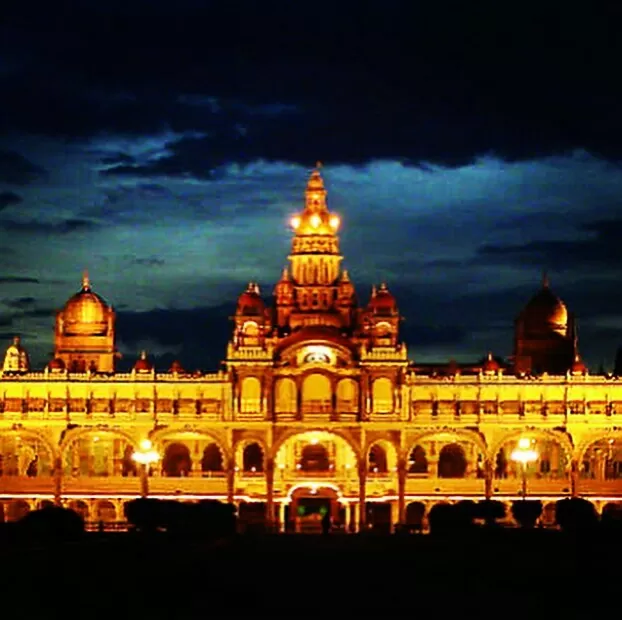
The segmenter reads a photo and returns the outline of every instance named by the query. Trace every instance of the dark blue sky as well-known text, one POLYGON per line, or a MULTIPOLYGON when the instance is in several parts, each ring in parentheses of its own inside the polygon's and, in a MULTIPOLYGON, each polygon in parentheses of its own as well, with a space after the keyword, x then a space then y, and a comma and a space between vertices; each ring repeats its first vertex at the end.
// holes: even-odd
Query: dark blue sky
POLYGON ((82 268, 89 268, 94 288, 117 308, 120 346, 130 360, 144 347, 160 356, 180 356, 188 367, 214 368, 223 356, 236 296, 250 279, 258 281, 269 296, 289 250, 288 216, 301 207, 306 179, 316 160, 323 160, 330 208, 343 216, 342 248, 361 301, 367 301, 371 284, 386 280, 400 301, 411 357, 420 361, 479 358, 487 352, 511 354, 513 318, 539 286, 542 269, 549 269, 553 287, 578 317, 581 349, 590 365, 610 364, 622 337, 621 249, 622 157, 621 90, 617 64, 622 52, 618 28, 622 14, 616 3, 595 3, 575 10, 570 3, 520 3, 512 14, 505 4, 489 3, 332 2, 78 1, 49 4, 14 3, 0 26, 0 335, 6 340, 20 332, 38 365, 44 363, 53 345, 53 311, 79 288, 82 268))

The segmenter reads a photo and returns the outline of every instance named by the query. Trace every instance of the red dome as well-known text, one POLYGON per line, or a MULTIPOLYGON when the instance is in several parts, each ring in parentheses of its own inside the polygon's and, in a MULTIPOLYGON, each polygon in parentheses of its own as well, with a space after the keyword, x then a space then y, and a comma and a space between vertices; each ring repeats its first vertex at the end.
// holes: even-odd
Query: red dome
POLYGON ((65 364, 63 360, 59 358, 55 358, 50 361, 48 365, 48 369, 54 371, 60 371, 65 370, 65 364))
POLYGON ((395 312, 397 308, 395 297, 390 293, 386 285, 383 282, 378 289, 373 291, 368 307, 371 310, 375 312, 395 312))
POLYGON ((265 305, 260 295, 259 286, 255 283, 249 283, 249 284, 245 292, 240 295, 237 304, 237 313, 245 315, 262 315, 265 310, 265 305))
POLYGON ((146 351, 142 351, 140 358, 136 362, 134 366, 134 371, 139 372, 149 372, 153 370, 153 366, 147 358, 146 351))
POLYGON ((587 367, 583 362, 578 354, 577 354, 574 359, 573 363, 571 367, 571 372, 574 374, 585 374, 587 371, 587 367))
POLYGON ((498 372, 500 369, 500 364, 495 360, 489 351, 487 358, 484 363, 482 368, 484 372, 498 372))
POLYGON ((185 371, 184 370, 181 364, 178 360, 174 360, 171 365, 169 372, 174 373, 182 373, 185 371))

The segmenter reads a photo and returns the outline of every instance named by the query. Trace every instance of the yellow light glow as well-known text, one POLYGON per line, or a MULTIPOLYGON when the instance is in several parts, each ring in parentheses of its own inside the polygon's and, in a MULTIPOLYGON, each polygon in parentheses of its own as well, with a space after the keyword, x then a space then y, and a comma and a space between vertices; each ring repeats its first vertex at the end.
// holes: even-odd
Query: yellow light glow
POLYGON ((511 460, 521 463, 524 466, 529 463, 537 461, 539 455, 537 451, 531 448, 532 441, 528 438, 520 438, 516 449, 511 454, 511 460))
POLYGON ((332 215, 330 219, 330 226, 335 230, 339 229, 340 224, 340 220, 339 216, 335 215, 332 215))
POLYGON ((532 441, 528 438, 520 438, 518 443, 518 447, 521 449, 526 449, 530 448, 531 442, 532 441))
POLYGON ((152 442, 148 439, 143 439, 140 443, 140 449, 144 451, 148 451, 152 449, 152 442))
POLYGON ((293 229, 295 230, 299 228, 301 221, 300 217, 298 216, 293 216, 290 221, 290 223, 293 229))
POLYGON ((317 214, 313 214, 310 219, 310 223, 313 228, 317 228, 320 226, 321 222, 321 218, 317 214))

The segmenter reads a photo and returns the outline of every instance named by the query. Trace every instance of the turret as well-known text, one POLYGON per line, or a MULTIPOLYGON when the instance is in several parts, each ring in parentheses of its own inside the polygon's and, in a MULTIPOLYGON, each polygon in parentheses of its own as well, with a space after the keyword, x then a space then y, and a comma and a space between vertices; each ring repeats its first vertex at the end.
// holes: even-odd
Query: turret
POLYGON ((5 355, 2 369, 4 373, 13 374, 19 374, 29 372, 30 367, 28 354, 22 344, 19 336, 15 336, 11 345, 7 349, 5 355))

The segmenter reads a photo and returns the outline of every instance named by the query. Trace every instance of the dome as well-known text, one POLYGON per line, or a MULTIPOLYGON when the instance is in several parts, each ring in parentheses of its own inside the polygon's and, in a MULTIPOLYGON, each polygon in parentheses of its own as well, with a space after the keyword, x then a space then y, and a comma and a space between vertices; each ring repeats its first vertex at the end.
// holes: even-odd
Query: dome
POLYGON ((345 336, 337 329, 333 327, 317 325, 313 325, 300 328, 279 342, 276 348, 276 353, 279 353, 293 346, 305 344, 332 344, 336 346, 352 352, 356 352, 356 346, 345 336))
POLYGON ((581 359, 578 353, 575 357, 571 367, 571 374, 585 374, 587 371, 587 367, 581 359))
POLYGON ((265 305, 260 295, 259 284, 251 282, 244 293, 242 293, 238 299, 237 306, 237 310, 238 314, 247 315, 263 315, 265 309, 265 305))
POLYGON ((491 352, 489 352, 487 357, 482 367, 483 372, 488 373, 494 373, 500 371, 500 365, 493 357, 491 352))
POLYGON ((135 363, 133 368, 135 372, 144 373, 153 371, 153 366, 149 360, 147 359, 147 355, 145 351, 142 351, 139 359, 135 363))
POLYGON ((522 321, 528 331, 555 331, 562 332, 565 336, 568 325, 568 312, 564 303, 551 290, 546 279, 541 289, 527 304, 521 314, 522 321))
POLYGON ((372 292, 372 296, 368 305, 368 309, 374 312, 387 313, 393 313, 397 311, 397 304, 394 296, 389 291, 385 283, 382 283, 376 291, 375 287, 372 292))
POLYGON ((62 371, 66 368, 65 364, 63 360, 59 358, 55 358, 50 361, 48 365, 48 369, 51 371, 62 371))
POLYGON ((98 295, 92 291, 88 277, 84 275, 82 289, 68 300, 62 311, 62 317, 65 333, 72 334, 98 335, 106 332, 110 308, 106 302, 98 295))
POLYGON ((184 370, 181 364, 178 360, 174 360, 171 365, 169 372, 174 373, 182 373, 185 371, 184 370))
POLYGON ((28 355, 22 344, 19 336, 15 336, 11 345, 7 349, 5 355, 2 369, 5 372, 27 372, 29 369, 29 360, 28 355))

